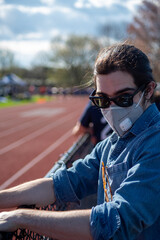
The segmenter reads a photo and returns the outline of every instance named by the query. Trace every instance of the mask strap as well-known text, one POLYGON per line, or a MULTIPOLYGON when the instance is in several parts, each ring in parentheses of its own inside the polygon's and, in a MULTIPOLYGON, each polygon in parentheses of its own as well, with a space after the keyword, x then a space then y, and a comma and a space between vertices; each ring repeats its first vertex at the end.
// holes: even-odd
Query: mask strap
POLYGON ((142 99, 144 95, 144 90, 136 106, 134 107, 137 108, 139 106, 142 99))

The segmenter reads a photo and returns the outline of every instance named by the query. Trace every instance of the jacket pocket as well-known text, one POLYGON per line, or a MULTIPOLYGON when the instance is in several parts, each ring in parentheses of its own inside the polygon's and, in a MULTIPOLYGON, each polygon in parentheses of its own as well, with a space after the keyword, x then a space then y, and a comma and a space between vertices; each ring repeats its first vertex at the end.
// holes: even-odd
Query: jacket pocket
POLYGON ((107 170, 108 174, 111 187, 112 191, 112 194, 114 194, 115 190, 119 188, 120 185, 126 177, 127 175, 128 170, 128 166, 127 162, 121 162, 123 163, 116 164, 107 168, 107 170))

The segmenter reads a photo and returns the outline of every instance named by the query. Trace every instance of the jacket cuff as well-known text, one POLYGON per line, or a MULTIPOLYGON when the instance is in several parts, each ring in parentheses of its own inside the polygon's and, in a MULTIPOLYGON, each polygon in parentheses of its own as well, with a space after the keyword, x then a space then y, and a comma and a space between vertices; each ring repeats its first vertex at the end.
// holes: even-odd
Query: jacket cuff
POLYGON ((90 223, 91 233, 94 240, 98 240, 99 239, 104 240, 108 240, 112 238, 120 226, 121 223, 119 214, 116 207, 116 204, 113 202, 106 203, 106 202, 102 204, 92 208, 92 210, 90 218, 90 223))
POLYGON ((52 175, 53 180, 54 190, 56 198, 56 202, 57 201, 61 203, 71 202, 75 202, 79 204, 80 204, 80 201, 76 195, 73 189, 68 176, 66 166, 64 165, 52 175), (65 184, 65 188, 64 186, 65 184))

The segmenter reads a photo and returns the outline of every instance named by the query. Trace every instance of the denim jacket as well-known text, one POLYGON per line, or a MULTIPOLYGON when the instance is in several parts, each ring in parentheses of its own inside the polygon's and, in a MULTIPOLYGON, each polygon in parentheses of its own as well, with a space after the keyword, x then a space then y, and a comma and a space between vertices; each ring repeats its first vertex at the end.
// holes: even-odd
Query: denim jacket
POLYGON ((154 103, 140 116, 140 117, 133 125, 129 132, 120 138, 114 133, 108 138, 96 145, 93 151, 83 159, 77 160, 69 170, 64 166, 53 175, 54 187, 57 200, 64 202, 72 201, 77 202, 84 197, 97 192, 97 206, 93 207, 90 218, 90 223, 91 233, 94 240, 108 240, 112 238, 114 240, 160 240, 160 114, 154 103), (102 160, 108 168, 108 174, 113 196, 113 200, 109 202, 105 201, 102 177, 102 160))

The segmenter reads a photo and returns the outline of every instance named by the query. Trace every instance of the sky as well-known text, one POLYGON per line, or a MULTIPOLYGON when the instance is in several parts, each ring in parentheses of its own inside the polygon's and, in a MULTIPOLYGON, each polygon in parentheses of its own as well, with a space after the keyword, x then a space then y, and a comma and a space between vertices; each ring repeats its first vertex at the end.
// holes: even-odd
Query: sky
POLYGON ((18 63, 25 67, 31 67, 36 55, 41 51, 49 51, 51 39, 59 35, 65 37, 70 34, 98 36, 99 32, 100 26, 109 23, 131 22, 136 12, 137 7, 143 0, 0 0, 0 49, 4 48, 10 50, 15 54, 15 58, 18 63))

